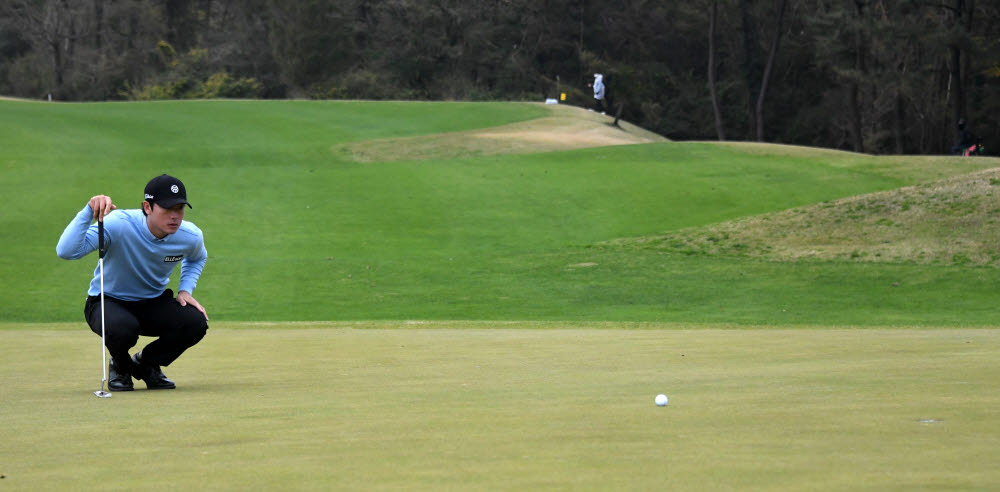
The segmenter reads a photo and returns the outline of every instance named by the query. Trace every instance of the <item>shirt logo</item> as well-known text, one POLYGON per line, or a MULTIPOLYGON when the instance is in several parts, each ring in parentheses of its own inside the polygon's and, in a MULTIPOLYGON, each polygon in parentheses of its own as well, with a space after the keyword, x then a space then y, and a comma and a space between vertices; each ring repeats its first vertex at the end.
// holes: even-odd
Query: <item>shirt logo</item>
POLYGON ((180 256, 165 256, 164 258, 164 262, 169 263, 177 262, 182 260, 183 259, 183 255, 178 255, 180 256))

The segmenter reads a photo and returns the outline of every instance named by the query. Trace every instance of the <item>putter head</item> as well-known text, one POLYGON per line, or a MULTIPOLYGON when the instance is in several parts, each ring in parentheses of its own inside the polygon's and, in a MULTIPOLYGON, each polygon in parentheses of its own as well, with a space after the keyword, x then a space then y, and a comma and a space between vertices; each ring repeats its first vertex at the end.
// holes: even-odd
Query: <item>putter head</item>
POLYGON ((99 397, 100 398, 108 398, 112 397, 112 393, 105 391, 104 391, 106 379, 103 379, 101 383, 101 389, 97 391, 94 392, 95 396, 99 397))

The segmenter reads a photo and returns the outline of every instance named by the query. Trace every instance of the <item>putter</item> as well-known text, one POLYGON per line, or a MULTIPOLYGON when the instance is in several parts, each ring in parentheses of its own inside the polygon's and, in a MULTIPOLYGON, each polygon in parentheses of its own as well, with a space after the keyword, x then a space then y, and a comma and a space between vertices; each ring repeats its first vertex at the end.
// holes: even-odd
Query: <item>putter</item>
POLYGON ((100 390, 93 392, 98 398, 108 398, 112 397, 112 393, 105 391, 105 385, 108 379, 108 364, 105 347, 106 342, 105 335, 104 300, 103 261, 106 251, 104 240, 104 231, 103 218, 100 218, 98 225, 99 233, 99 259, 100 281, 100 297, 101 319, 102 353, 102 357, 103 377, 101 383, 100 390))

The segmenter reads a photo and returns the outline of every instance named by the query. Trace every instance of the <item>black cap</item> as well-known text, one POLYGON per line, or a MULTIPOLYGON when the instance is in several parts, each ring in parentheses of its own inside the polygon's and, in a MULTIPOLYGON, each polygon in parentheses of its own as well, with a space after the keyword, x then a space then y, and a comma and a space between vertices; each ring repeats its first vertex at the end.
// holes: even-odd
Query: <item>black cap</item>
POLYGON ((188 202, 186 198, 186 190, 182 182, 178 179, 168 175, 164 174, 150 180, 145 188, 145 201, 157 204, 164 208, 171 208, 179 204, 187 204, 189 208, 193 208, 188 202))

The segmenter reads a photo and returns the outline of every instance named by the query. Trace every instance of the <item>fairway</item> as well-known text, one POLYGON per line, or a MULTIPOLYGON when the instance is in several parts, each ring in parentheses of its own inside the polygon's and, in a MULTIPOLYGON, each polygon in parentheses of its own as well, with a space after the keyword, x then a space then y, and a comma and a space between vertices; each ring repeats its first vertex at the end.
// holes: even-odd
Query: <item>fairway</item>
POLYGON ((143 386, 105 401, 92 396, 100 377, 96 338, 78 324, 0 326, 0 395, 5 409, 0 469, 3 490, 215 490, 440 489, 463 490, 986 490, 1000 485, 999 338, 995 330, 811 329, 691 329, 682 325, 403 322, 379 323, 216 324, 202 343, 165 371, 179 386, 173 391, 149 392, 143 386), (661 408, 652 403, 656 393, 668 393, 671 404, 661 408))
POLYGON ((162 172, 174 173, 186 183, 193 207, 185 218, 205 230, 209 261, 197 295, 216 321, 318 321, 363 319, 617 321, 840 325, 991 326, 1000 297, 996 269, 965 265, 891 263, 865 266, 847 262, 778 262, 689 254, 689 250, 614 246, 618 242, 698 228, 961 175, 1000 165, 997 159, 886 157, 780 146, 664 142, 632 127, 612 128, 610 118, 571 107, 549 108, 538 104, 311 101, 193 101, 53 105, 0 100, 0 192, 11 204, 0 217, 5 253, 0 259, 0 278, 34 280, 0 292, 0 320, 29 322, 78 321, 82 283, 95 267, 89 260, 66 262, 53 255, 54 244, 70 218, 95 194, 110 194, 121 208, 137 208, 142 184, 162 172), (633 144, 595 147, 612 139, 633 144))

